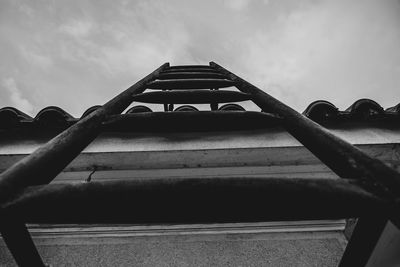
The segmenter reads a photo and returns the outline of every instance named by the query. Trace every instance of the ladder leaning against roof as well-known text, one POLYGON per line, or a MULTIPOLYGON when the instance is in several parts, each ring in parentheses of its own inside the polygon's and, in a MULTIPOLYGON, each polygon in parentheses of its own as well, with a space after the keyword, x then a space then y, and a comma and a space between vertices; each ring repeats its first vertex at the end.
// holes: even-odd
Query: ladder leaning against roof
MULTIPOLYGON (((391 220, 399 228, 398 201, 400 194, 400 174, 380 161, 370 157, 350 144, 338 138, 316 123, 244 80, 213 62, 209 65, 171 66, 166 63, 132 86, 55 137, 30 155, 15 164, 0 175, 0 231, 18 266, 45 266, 24 224, 33 222, 98 223, 124 222, 128 223, 159 222, 227 222, 283 220, 325 219, 359 217, 358 223, 341 261, 341 266, 364 266, 368 259, 387 221, 391 220), (104 125, 114 120, 123 120, 126 115, 118 115, 134 101, 153 103, 164 103, 165 111, 172 109, 167 106, 176 103, 209 103, 214 111, 219 103, 251 100, 261 108, 266 117, 282 126, 339 176, 344 179, 308 179, 248 178, 183 179, 138 181, 94 182, 72 185, 49 184, 103 129, 104 125), (265 212, 262 205, 279 201, 279 208, 270 208, 265 212), (51 211, 55 208, 64 210, 63 214, 55 216, 51 211), (241 92, 217 89, 234 86, 241 92), (195 212, 181 212, 189 204, 195 212), (147 88, 162 91, 144 92, 147 88), (128 205, 134 212, 125 212, 128 205), (96 208, 99 200, 104 207, 96 208), (136 203, 146 203, 145 207, 136 203), (238 201, 237 193, 242 196, 238 201), (99 196, 105 200, 101 202, 99 196)), ((210 111, 210 117, 219 116, 218 112, 210 111)))

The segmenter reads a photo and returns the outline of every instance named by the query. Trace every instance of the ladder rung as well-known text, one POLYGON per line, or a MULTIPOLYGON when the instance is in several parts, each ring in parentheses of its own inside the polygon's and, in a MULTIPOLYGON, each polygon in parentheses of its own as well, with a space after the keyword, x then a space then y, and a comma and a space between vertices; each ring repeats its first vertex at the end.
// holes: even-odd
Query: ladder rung
POLYGON ((177 68, 175 69, 167 69, 161 72, 163 73, 180 72, 204 72, 217 73, 221 73, 211 68, 177 68))
POLYGON ((194 104, 217 103, 224 103, 244 101, 250 100, 251 96, 248 94, 236 91, 212 90, 180 90, 178 91, 166 91, 148 92, 136 95, 133 98, 134 101, 146 103, 167 104, 194 104))
POLYGON ((385 202, 362 189, 357 182, 350 182, 338 179, 314 178, 250 178, 232 177, 226 178, 214 177, 204 178, 146 179, 136 179, 113 181, 97 181, 73 184, 69 183, 32 187, 25 190, 26 194, 3 206, 11 215, 15 214, 23 220, 29 223, 166 223, 195 223, 244 222, 292 220, 339 219, 369 215, 385 209, 385 202))
POLYGON ((147 84, 147 88, 152 89, 206 89, 221 88, 233 86, 235 84, 233 81, 222 79, 172 79, 168 80, 158 80, 151 82, 147 84))
POLYGON ((104 124, 104 130, 109 131, 149 132, 179 132, 202 131, 219 131, 242 130, 249 130, 262 129, 274 127, 280 124, 281 119, 272 114, 260 112, 248 111, 177 111, 173 112, 155 112, 128 114, 111 116, 104 124))
POLYGON ((171 79, 181 79, 200 78, 211 78, 226 79, 228 78, 224 75, 219 73, 203 72, 172 72, 168 73, 164 73, 160 74, 157 78, 160 80, 171 79))
POLYGON ((184 69, 182 68, 186 69, 199 68, 210 69, 212 68, 208 65, 177 65, 175 66, 171 66, 167 68, 166 67, 166 71, 168 69, 184 69))

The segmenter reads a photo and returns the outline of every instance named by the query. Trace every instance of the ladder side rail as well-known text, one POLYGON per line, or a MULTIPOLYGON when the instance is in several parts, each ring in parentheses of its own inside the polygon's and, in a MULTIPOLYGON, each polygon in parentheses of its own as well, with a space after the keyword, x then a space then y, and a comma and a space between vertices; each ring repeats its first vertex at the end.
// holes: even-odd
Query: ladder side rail
POLYGON ((0 225, 2 232, 2 237, 4 241, 7 245, 10 251, 18 266, 22 267, 39 266, 37 267, 46 266, 43 262, 30 235, 29 231, 27 229, 25 224, 19 220, 10 220, 7 218, 2 218, 0 225))
MULTIPOLYGON (((0 174, 0 203, 4 203, 13 196, 27 187, 33 185, 46 184, 51 182, 82 150, 95 139, 100 132, 104 121, 111 115, 120 113, 132 103, 134 95, 141 93, 145 91, 148 83, 156 79, 159 73, 170 65, 166 63, 106 103, 100 108, 82 119, 55 137, 26 157, 16 163, 0 174)), ((15 223, 21 227, 9 227, 9 225, 0 225, 0 230, 7 246, 19 266, 44 266, 39 254, 23 222, 16 218, 15 223), (26 264, 25 259, 31 259, 33 262, 26 264), (20 241, 20 243, 16 245, 15 240, 20 241)), ((14 220, 3 213, 0 212, 1 220, 14 220)))
MULTIPOLYGON (((236 87, 241 91, 253 95, 253 100, 262 110, 276 113, 283 118, 284 127, 298 140, 341 178, 352 178, 359 179, 365 182, 363 187, 367 186, 369 191, 374 192, 379 195, 383 194, 390 199, 395 202, 400 195, 400 174, 395 170, 386 165, 378 159, 373 159, 349 143, 337 137, 318 124, 251 84, 225 69, 214 62, 210 62, 210 65, 236 82, 236 87)), ((370 221, 370 216, 364 216, 359 218, 356 227, 342 258, 339 266, 354 266, 354 262, 363 263, 367 263, 374 248, 380 237, 388 219, 380 216, 379 220, 370 221), (363 246, 359 246, 359 244, 367 244, 363 246)), ((397 216, 391 218, 396 226, 399 227, 399 220, 397 216)))
POLYGON ((388 222, 388 219, 383 216, 377 216, 374 214, 366 215, 359 218, 344 252, 340 261, 339 266, 343 267, 366 266, 388 222))
POLYGON ((170 65, 166 63, 109 101, 101 107, 61 133, 43 145, 31 154, 21 160, 3 172, 0 176, 0 203, 6 200, 9 196, 30 185, 46 184, 52 181, 100 132, 102 124, 108 116, 120 113, 131 104, 133 96, 146 90, 147 83, 154 80, 161 71, 170 65))
POLYGON ((372 184, 375 188, 370 188, 378 194, 383 193, 394 198, 400 196, 400 173, 388 166, 380 160, 372 158, 349 143, 337 137, 321 126, 263 91, 232 73, 212 61, 210 65, 228 76, 236 83, 236 87, 241 91, 252 95, 252 101, 265 111, 274 113, 282 117, 283 125, 287 130, 291 134, 317 157, 330 168, 339 176, 343 178, 359 179, 368 183, 372 184))
POLYGON ((31 223, 71 223, 75 224, 96 223, 184 223, 247 222, 266 221, 338 219, 354 216, 364 216, 372 213, 385 213, 387 201, 359 187, 360 181, 353 180, 318 178, 298 178, 286 179, 270 177, 259 177, 255 178, 235 176, 233 177, 169 178, 105 181, 93 181, 89 183, 65 184, 56 183, 29 187, 13 200, 0 206, 0 210, 11 217, 17 216, 23 221, 31 223))

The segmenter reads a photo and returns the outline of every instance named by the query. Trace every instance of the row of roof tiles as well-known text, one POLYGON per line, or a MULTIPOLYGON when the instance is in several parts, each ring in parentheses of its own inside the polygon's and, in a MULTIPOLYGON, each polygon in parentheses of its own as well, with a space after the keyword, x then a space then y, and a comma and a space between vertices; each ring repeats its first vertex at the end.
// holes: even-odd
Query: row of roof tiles
MULTIPOLYGON (((360 99, 353 103, 350 107, 341 112, 335 105, 327 101, 321 100, 315 101, 309 105, 303 113, 304 115, 317 122, 353 119, 363 121, 372 119, 389 118, 400 118, 400 103, 396 106, 385 109, 376 102, 369 99, 360 99)), ((0 109, 0 128, 8 128, 13 127, 22 122, 35 122, 44 125, 51 125, 56 126, 75 122, 79 119, 74 117, 59 107, 55 106, 50 106, 41 110, 34 118, 15 108, 11 107, 5 107, 0 109)), ((221 111, 246 111, 243 107, 237 104, 226 104, 217 109, 221 111)), ((141 105, 130 108, 125 114, 133 113, 152 112, 150 108, 141 105)), ((177 108, 173 111, 198 111, 194 106, 185 105, 177 108)), ((96 105, 91 107, 84 112, 81 118, 86 116, 100 107, 100 105, 96 105)))

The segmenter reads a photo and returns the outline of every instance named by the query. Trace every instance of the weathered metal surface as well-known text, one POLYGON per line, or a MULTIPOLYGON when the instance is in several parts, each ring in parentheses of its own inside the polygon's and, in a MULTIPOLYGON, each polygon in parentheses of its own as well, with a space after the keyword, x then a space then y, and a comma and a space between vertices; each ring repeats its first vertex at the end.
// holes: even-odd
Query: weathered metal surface
MULTIPOLYGON (((0 203, 5 201, 29 185, 45 184, 50 182, 100 133, 102 123, 107 115, 119 113, 123 111, 132 101, 132 95, 145 91, 147 82, 155 79, 158 74, 170 64, 166 63, 150 74, 123 92, 118 95, 98 109, 82 119, 72 126, 55 137, 28 156, 15 164, 9 168, 0 175, 0 203)), ((5 242, 12 253, 15 259, 20 266, 43 266, 41 259, 24 225, 15 229, 13 227, 3 228, 2 233, 7 236, 5 242), (17 239, 20 244, 14 244, 17 239)), ((2 219, 12 217, 1 214, 2 219)))
POLYGON ((213 90, 181 90, 177 91, 165 91, 147 92, 133 96, 133 101, 148 103, 157 103, 161 104, 165 103, 184 104, 194 104, 217 103, 224 103, 244 101, 251 100, 251 95, 240 92, 235 91, 213 90))
POLYGON ((133 95, 144 91, 147 83, 155 78, 161 70, 169 65, 166 63, 150 74, 108 102, 103 106, 87 116, 45 144, 30 155, 15 164, 0 175, 0 203, 18 191, 29 185, 44 184, 48 183, 84 149, 99 133, 103 122, 107 115, 116 114, 121 112, 131 103, 133 95))
POLYGON ((168 80, 158 80, 151 82, 147 85, 147 88, 152 89, 204 89, 223 88, 233 86, 234 82, 228 80, 222 79, 172 79, 168 80))
POLYGON ((19 221, 10 220, 10 217, 6 218, 3 216, 1 219, 0 227, 1 233, 3 239, 7 245, 17 264, 21 267, 41 266, 45 266, 40 256, 24 223, 22 223, 19 221))
MULTIPOLYGON (((2 173, 0 177, 0 210, 2 218, 14 218, 20 222, 75 223, 90 223, 125 222, 129 223, 222 222, 286 220, 325 219, 374 216, 383 219, 393 215, 392 202, 400 193, 400 174, 383 163, 368 156, 313 122, 264 92, 214 63, 209 66, 177 66, 167 69, 167 63, 53 139, 29 156, 2 173), (85 147, 108 125, 113 124, 123 128, 127 126, 121 120, 136 118, 132 115, 115 117, 103 125, 104 120, 110 115, 119 113, 131 103, 134 94, 141 93, 147 88, 156 89, 209 89, 233 86, 237 86, 242 92, 253 95, 253 101, 265 111, 275 113, 283 118, 284 125, 288 131, 334 171, 347 180, 314 179, 234 178, 150 180, 107 182, 99 182, 71 185, 51 185, 26 188, 27 186, 48 183, 85 147), (216 79, 177 79, 152 81, 158 74, 167 75, 174 74, 178 78, 199 73, 216 75, 220 72, 232 80, 216 79)), ((15 230, 3 224, 2 231, 6 231, 6 241, 18 262, 25 255, 33 258, 33 262, 43 265, 24 225, 15 230), (15 240, 21 240, 26 251, 16 251, 15 240)), ((373 246, 373 237, 371 244, 358 252, 354 248, 361 239, 351 241, 346 255, 353 255, 345 258, 341 265, 345 266, 373 246)), ((376 225, 370 223, 364 227, 358 227, 355 231, 360 237, 372 230, 374 235, 380 235, 376 225)), ((269 115, 268 122, 272 118, 276 123, 277 118, 269 115)), ((189 113, 179 113, 185 117, 189 113)), ((218 121, 210 124, 220 125, 218 121)), ((205 115, 198 111, 200 117, 205 115)), ((208 121, 203 118, 205 125, 208 121)))
POLYGON ((373 214, 386 213, 385 201, 364 190, 354 181, 335 179, 301 179, 255 178, 214 178, 162 179, 145 179, 125 181, 79 183, 75 184, 53 184, 28 188, 12 201, 2 205, 0 211, 7 216, 14 216, 23 221, 31 223, 198 223, 243 222, 292 220, 334 219, 373 214))
POLYGON ((162 74, 166 73, 183 72, 195 72, 212 73, 220 73, 209 67, 207 68, 201 67, 203 68, 180 68, 170 69, 166 69, 162 71, 162 74))
POLYGON ((211 66, 220 71, 229 77, 235 82, 235 86, 243 92, 251 94, 255 103, 265 111, 275 113, 282 117, 285 128, 298 140, 330 168, 341 177, 359 179, 366 181, 377 183, 376 188, 377 191, 383 192, 387 195, 395 194, 400 197, 400 174, 380 161, 370 157, 347 142, 337 137, 318 124, 309 119, 258 88, 237 76, 215 63, 211 62, 211 66))
POLYGON ((367 263, 382 233, 387 223, 387 219, 378 216, 371 215, 359 218, 356 227, 355 227, 350 240, 343 255, 339 267, 366 266, 367 263))
POLYGON ((253 130, 273 127, 279 125, 280 119, 273 115, 265 113, 246 111, 188 111, 184 112, 156 112, 136 114, 131 114, 117 115, 110 117, 108 121, 103 124, 106 131, 109 128, 115 131, 153 132, 178 132, 207 131, 221 131, 244 130, 253 130))
POLYGON ((166 69, 168 70, 181 69, 183 68, 184 69, 194 69, 192 68, 196 69, 197 68, 210 69, 210 66, 208 65, 177 65, 173 66, 170 66, 166 69))
MULTIPOLYGON (((211 62, 210 65, 223 73, 235 81, 237 87, 242 91, 253 95, 253 101, 265 111, 276 113, 282 117, 287 130, 316 156, 337 174, 343 178, 349 178, 358 179, 368 184, 368 190, 378 195, 383 195, 392 202, 396 202, 400 195, 400 173, 384 164, 383 162, 372 158, 345 141, 337 137, 318 124, 303 116, 291 108, 249 83, 223 68, 215 63, 211 62)), ((345 252, 345 256, 341 262, 341 266, 362 266, 369 258, 373 248, 382 232, 381 226, 390 218, 398 228, 400 225, 398 213, 393 210, 390 215, 374 216, 381 222, 378 226, 372 221, 361 221, 362 225, 356 226, 355 231, 356 235, 350 240, 345 252), (365 236, 370 236, 366 245, 359 247, 363 242, 365 236)))
POLYGON ((226 79, 226 76, 222 74, 218 73, 206 72, 172 72, 168 73, 164 73, 160 74, 158 78, 159 80, 172 79, 181 79, 200 78, 209 78, 226 79))

